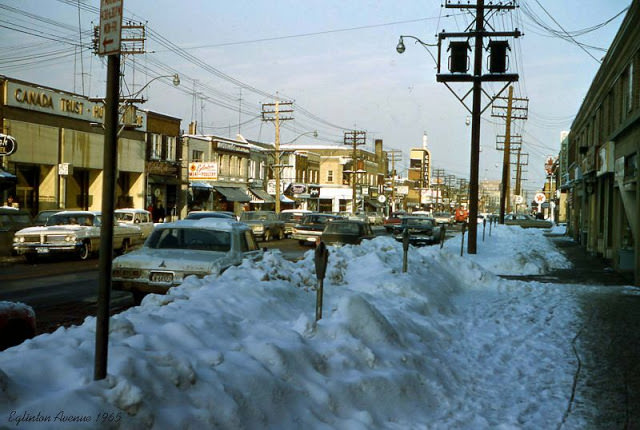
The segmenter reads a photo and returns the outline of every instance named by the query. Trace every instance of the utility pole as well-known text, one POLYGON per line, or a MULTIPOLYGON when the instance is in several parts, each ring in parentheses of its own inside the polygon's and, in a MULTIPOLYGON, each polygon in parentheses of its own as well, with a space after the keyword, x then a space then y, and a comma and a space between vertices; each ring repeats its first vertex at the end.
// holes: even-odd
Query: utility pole
POLYGON ((439 196, 441 187, 441 183, 440 178, 443 177, 445 172, 444 169, 439 168, 435 168, 433 172, 436 178, 435 182, 436 186, 436 196, 435 211, 439 211, 438 207, 439 205, 439 196))
POLYGON ((281 168, 283 167, 280 163, 280 121, 292 120, 294 117, 289 115, 293 113, 293 109, 291 107, 294 102, 282 102, 278 100, 274 103, 268 103, 262 104, 262 121, 273 121, 275 125, 275 146, 273 171, 274 171, 276 193, 275 204, 275 212, 280 214, 281 183, 280 185, 281 168), (290 109, 281 109, 282 104, 290 109), (283 113, 288 116, 281 116, 283 113))
MULTIPOLYGON (((516 148, 511 145, 512 136, 511 135, 511 128, 512 120, 517 119, 527 119, 528 109, 528 99, 522 98, 513 98, 513 86, 510 86, 508 96, 506 100, 506 106, 494 103, 492 107, 492 117, 496 117, 505 118, 505 127, 502 179, 499 220, 500 224, 504 224, 505 210, 507 213, 511 211, 510 182, 511 150, 516 148)), ((521 136, 518 136, 520 139, 518 150, 521 146, 521 136)), ((496 98, 496 100, 505 100, 504 98, 496 98)))
POLYGON ((467 252, 475 255, 477 251, 477 227, 479 179, 480 133, 481 116, 486 107, 482 109, 482 82, 508 82, 498 95, 511 83, 518 80, 518 74, 507 74, 506 52, 508 48, 508 42, 503 40, 490 40, 488 47, 490 54, 489 74, 483 74, 483 41, 485 37, 518 37, 522 34, 517 29, 512 32, 491 32, 485 30, 485 10, 489 11, 490 16, 502 10, 516 8, 515 4, 511 2, 485 5, 485 0, 477 0, 476 5, 470 4, 454 3, 450 0, 445 0, 444 8, 469 9, 475 9, 475 31, 468 27, 467 32, 455 33, 449 33, 441 32, 438 36, 438 62, 436 78, 438 82, 443 82, 451 91, 467 108, 472 116, 469 192, 469 228, 467 252), (450 74, 440 74, 441 41, 447 38, 457 38, 465 40, 450 43, 451 56, 449 63, 450 74), (464 101, 469 92, 463 97, 459 97, 456 92, 452 90, 449 84, 455 82, 472 82, 472 107, 470 111, 464 101), (467 52, 470 48, 469 41, 472 37, 474 41, 473 75, 468 75, 467 52))
POLYGON ((395 164, 397 161, 401 161, 402 152, 399 150, 388 150, 387 153, 387 157, 391 159, 391 171, 390 173, 391 179, 390 183, 391 187, 391 195, 390 212, 392 212, 387 215, 391 215, 395 210, 395 177, 396 175, 395 164))
POLYGON ((357 146, 362 145, 366 143, 366 131, 359 131, 353 130, 344 132, 344 145, 352 145, 352 167, 350 173, 350 180, 352 188, 352 214, 356 213, 356 187, 358 169, 357 168, 357 146))

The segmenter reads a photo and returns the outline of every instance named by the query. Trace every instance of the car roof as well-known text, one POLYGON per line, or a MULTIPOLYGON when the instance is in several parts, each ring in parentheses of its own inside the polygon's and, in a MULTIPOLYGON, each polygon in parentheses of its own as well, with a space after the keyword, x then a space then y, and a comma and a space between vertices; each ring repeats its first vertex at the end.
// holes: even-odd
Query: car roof
POLYGON ((280 213, 311 213, 314 211, 302 209, 284 209, 286 210, 281 210, 280 213))
POLYGON ((142 213, 150 213, 149 211, 144 209, 130 208, 121 208, 114 211, 117 213, 125 213, 129 212, 142 213))
POLYGON ((251 228, 243 223, 237 221, 231 218, 204 218, 202 219, 188 219, 180 220, 168 223, 162 223, 156 226, 155 229, 178 228, 209 228, 226 231, 230 231, 233 229, 247 230, 251 228))
POLYGON ((57 214, 64 215, 84 215, 82 216, 91 215, 97 216, 101 215, 101 211, 94 211, 74 210, 65 210, 61 211, 55 213, 57 214))

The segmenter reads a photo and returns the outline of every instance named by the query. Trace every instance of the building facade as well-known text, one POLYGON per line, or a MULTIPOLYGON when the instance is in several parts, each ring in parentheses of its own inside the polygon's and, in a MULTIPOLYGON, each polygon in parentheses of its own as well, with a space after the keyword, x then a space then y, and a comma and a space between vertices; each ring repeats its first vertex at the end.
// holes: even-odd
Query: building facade
POLYGON ((568 195, 566 213, 569 233, 590 252, 610 261, 616 270, 633 272, 636 285, 640 283, 640 217, 639 208, 640 196, 638 158, 640 147, 640 1, 634 0, 590 87, 571 128, 565 154, 561 154, 561 190, 568 195))

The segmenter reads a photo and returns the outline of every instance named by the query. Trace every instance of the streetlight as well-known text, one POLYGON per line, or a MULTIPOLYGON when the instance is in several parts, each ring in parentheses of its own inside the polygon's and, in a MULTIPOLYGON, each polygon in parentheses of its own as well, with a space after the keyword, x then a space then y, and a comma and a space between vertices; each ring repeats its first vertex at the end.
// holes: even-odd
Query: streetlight
POLYGON ((123 101, 127 103, 143 103, 147 101, 142 98, 138 99, 137 96, 153 82, 156 80, 164 78, 172 78, 172 84, 177 87, 181 84, 180 78, 178 73, 171 75, 166 75, 158 76, 154 78, 149 81, 141 88, 135 93, 125 97, 123 101))

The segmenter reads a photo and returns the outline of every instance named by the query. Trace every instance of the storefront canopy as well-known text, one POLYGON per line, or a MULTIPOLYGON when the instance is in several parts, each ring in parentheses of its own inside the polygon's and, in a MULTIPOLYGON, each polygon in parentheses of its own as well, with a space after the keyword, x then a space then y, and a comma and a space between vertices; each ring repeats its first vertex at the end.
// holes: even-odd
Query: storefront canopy
POLYGON ((214 186, 215 190, 224 196, 227 201, 240 202, 250 202, 250 198, 243 189, 236 187, 230 187, 214 186))
POLYGON ((274 203, 275 199, 265 191, 261 189, 255 188, 249 188, 252 194, 253 194, 259 199, 263 201, 263 203, 274 203))
POLYGON ((16 176, 2 169, 0 169, 0 181, 5 182, 16 182, 17 178, 16 176))
POLYGON ((191 182, 190 181, 189 186, 194 189, 211 190, 213 189, 213 186, 207 183, 201 182, 191 182))
POLYGON ((284 195, 281 194, 280 197, 280 202, 285 203, 295 203, 295 201, 289 198, 284 195))

